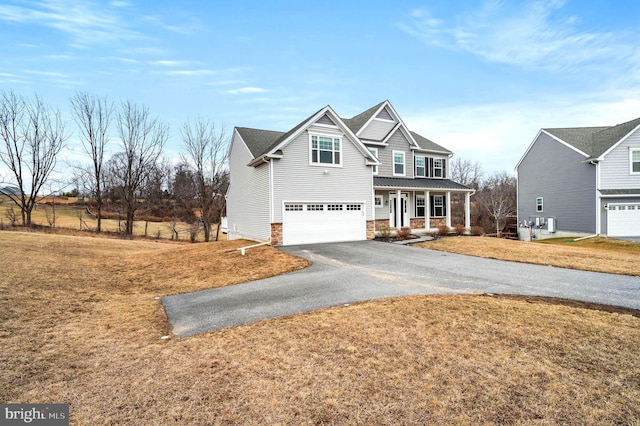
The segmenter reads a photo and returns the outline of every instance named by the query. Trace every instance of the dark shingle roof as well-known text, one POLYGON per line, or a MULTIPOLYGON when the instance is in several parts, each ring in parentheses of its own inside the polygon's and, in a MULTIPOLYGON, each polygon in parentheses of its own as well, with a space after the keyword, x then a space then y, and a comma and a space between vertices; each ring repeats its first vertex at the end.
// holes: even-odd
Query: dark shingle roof
POLYGON ((342 120, 349 128, 354 134, 358 132, 362 127, 373 115, 380 107, 386 100, 378 104, 355 116, 349 119, 342 118, 342 120))
POLYGON ((281 138, 284 132, 273 131, 241 127, 235 127, 249 149, 254 158, 256 158, 268 151, 269 147, 275 142, 281 138))
POLYGON ((405 178, 381 177, 374 176, 374 187, 397 188, 407 188, 429 190, 461 190, 472 191, 473 189, 464 185, 455 182, 448 179, 419 178, 415 179, 405 178))
POLYGON ((449 154, 452 154, 452 152, 430 140, 412 131, 410 131, 411 134, 421 148, 427 150, 441 152, 449 154))
POLYGON ((615 126, 593 127, 567 128, 547 128, 543 130, 569 144, 593 158, 599 157, 640 124, 640 118, 638 118, 615 126))
POLYGON ((604 189, 601 189, 600 192, 603 195, 636 195, 640 194, 640 188, 638 189, 612 189, 608 190, 604 189))

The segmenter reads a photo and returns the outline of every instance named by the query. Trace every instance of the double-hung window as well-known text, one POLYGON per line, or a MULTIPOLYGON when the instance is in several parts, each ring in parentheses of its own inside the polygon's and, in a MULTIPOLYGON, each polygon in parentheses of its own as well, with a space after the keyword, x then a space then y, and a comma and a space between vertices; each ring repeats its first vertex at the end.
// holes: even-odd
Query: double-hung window
POLYGON ((415 176, 418 177, 425 177, 426 173, 426 168, 425 157, 421 157, 417 156, 415 158, 415 176))
POLYGON ((632 174, 636 174, 636 173, 640 174, 640 149, 631 149, 630 152, 630 171, 632 174))
POLYGON ((399 151, 393 151, 393 176, 405 176, 405 152, 399 151))
MULTIPOLYGON (((378 156, 378 148, 368 147, 368 149, 373 156, 376 157, 377 160, 378 156)), ((379 174, 378 173, 378 166, 376 165, 377 166, 372 166, 372 173, 375 175, 379 174)))
POLYGON ((311 135, 311 164, 330 165, 341 166, 341 139, 337 137, 315 135, 311 135))
POLYGON ((442 178, 444 177, 444 172, 443 174, 444 168, 444 160, 440 158, 434 158, 433 165, 433 177, 442 178))
POLYGON ((432 199, 431 209, 431 213, 433 217, 444 217, 446 212, 445 211, 444 195, 434 195, 432 199))
POLYGON ((543 197, 537 197, 536 200, 536 212, 543 212, 543 197))
POLYGON ((416 195, 416 217, 425 217, 425 196, 423 195, 416 195))

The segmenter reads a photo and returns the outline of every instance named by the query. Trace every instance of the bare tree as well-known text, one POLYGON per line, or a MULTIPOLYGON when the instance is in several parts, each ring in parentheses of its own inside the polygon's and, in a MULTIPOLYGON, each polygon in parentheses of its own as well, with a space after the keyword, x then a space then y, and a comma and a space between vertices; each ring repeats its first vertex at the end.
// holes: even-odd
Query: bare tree
POLYGON ((485 181, 479 194, 480 202, 495 222, 496 234, 500 236, 500 223, 508 216, 516 214, 517 210, 516 181, 515 177, 506 172, 496 172, 485 181))
POLYGON ((121 141, 123 151, 111 158, 112 165, 110 172, 114 181, 114 187, 119 188, 121 192, 125 213, 125 235, 133 235, 134 213, 138 208, 138 197, 143 184, 154 170, 168 137, 168 125, 155 118, 150 117, 148 107, 135 105, 131 101, 123 102, 117 116, 118 133, 121 141))
POLYGON ((101 231, 101 226, 104 186, 103 170, 105 149, 109 141, 108 132, 114 110, 113 103, 106 99, 84 93, 77 92, 70 100, 75 120, 80 132, 83 148, 86 154, 90 156, 92 164, 86 171, 88 188, 96 202, 97 233, 101 231))
POLYGON ((7 92, 3 91, 0 96, 0 139, 3 143, 0 148, 0 159, 9 169, 20 193, 10 198, 20 209, 23 226, 31 226, 31 214, 43 186, 48 180, 55 167, 58 154, 62 148, 67 137, 64 124, 60 112, 44 105, 42 101, 37 95, 31 100, 26 100, 11 91, 7 92))
POLYGON ((481 163, 477 161, 473 163, 470 159, 454 158, 450 164, 450 175, 452 180, 477 190, 481 187, 484 174, 481 163))
POLYGON ((210 241, 212 224, 219 221, 221 212, 224 208, 224 183, 220 178, 225 175, 229 140, 223 125, 219 130, 213 122, 197 117, 193 122, 189 121, 185 122, 181 130, 185 150, 181 154, 181 160, 194 170, 195 176, 196 195, 203 225, 205 242, 210 241))

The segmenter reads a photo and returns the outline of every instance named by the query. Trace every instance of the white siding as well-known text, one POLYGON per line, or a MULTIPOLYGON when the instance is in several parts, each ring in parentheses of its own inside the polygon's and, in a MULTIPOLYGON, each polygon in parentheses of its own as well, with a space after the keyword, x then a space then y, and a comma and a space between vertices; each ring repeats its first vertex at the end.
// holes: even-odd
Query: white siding
POLYGON ((378 158, 381 163, 378 169, 378 176, 389 177, 393 177, 393 150, 405 152, 405 178, 414 178, 414 162, 413 153, 410 148, 411 146, 409 142, 399 128, 388 140, 388 146, 384 147, 379 147, 379 153, 378 158))
POLYGON ((610 152, 600 164, 600 189, 636 189, 640 188, 640 174, 630 174, 630 156, 629 152, 630 148, 635 148, 640 149, 640 130, 638 130, 610 152))
POLYGON ((249 238, 263 240, 268 240, 271 234, 269 204, 269 164, 263 164, 255 168, 247 165, 253 158, 248 149, 236 132, 232 141, 230 156, 230 186, 227 195, 228 239, 249 238))
POLYGON ((377 119, 373 119, 362 131, 359 135, 360 138, 370 140, 376 141, 380 141, 385 138, 392 129, 396 124, 395 122, 377 119))
MULTIPOLYGON (((342 167, 310 165, 309 156, 309 131, 304 131, 283 149, 283 159, 274 160, 274 222, 282 222, 282 215, 283 203, 295 201, 304 202, 364 202, 367 221, 373 217, 372 183, 373 179, 371 167, 365 165, 365 157, 346 137, 342 137, 342 167)), ((328 129, 324 128, 318 132, 326 133, 328 129)))

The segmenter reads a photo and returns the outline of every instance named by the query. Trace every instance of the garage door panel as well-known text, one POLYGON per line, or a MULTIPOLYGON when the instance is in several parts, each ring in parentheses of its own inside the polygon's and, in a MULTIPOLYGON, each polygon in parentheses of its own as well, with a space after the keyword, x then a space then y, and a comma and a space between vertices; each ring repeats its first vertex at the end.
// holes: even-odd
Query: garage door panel
POLYGON ((608 205, 607 216, 607 235, 612 237, 635 236, 640 236, 640 203, 613 203, 608 205))
POLYGON ((366 221, 363 203, 325 204, 301 203, 286 203, 283 215, 283 245, 346 241, 362 240, 366 239, 366 221))

